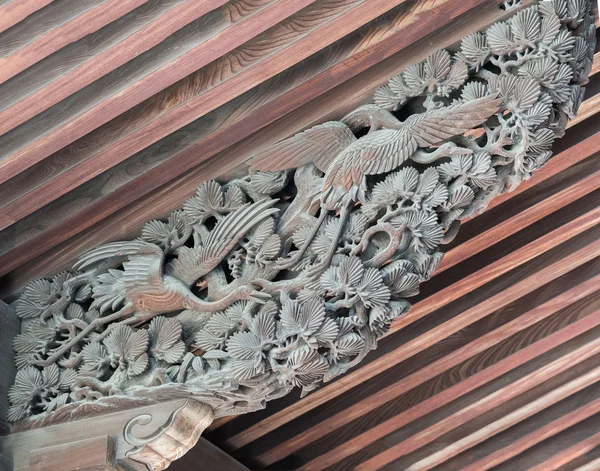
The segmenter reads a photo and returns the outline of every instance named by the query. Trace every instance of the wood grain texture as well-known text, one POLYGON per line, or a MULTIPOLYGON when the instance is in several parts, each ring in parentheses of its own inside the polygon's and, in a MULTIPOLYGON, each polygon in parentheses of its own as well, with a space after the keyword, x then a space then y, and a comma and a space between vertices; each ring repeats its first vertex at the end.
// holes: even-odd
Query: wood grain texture
MULTIPOLYGON (((358 105, 370 101, 375 88, 440 47, 456 49, 459 39, 511 14, 499 9, 500 0, 298 0, 122 0, 83 0, 69 11, 69 0, 0 2, 0 196, 0 295, 9 300, 31 280, 66 268, 84 251, 108 241, 135 237, 146 220, 164 217, 196 191, 199 184, 214 177, 226 179, 245 170, 245 160, 265 147, 318 123, 339 118, 358 105)), ((197 447, 171 468, 184 470, 198 467, 280 470, 416 469, 455 470, 597 470, 600 457, 600 288, 600 51, 597 47, 584 103, 562 139, 556 141, 552 160, 516 190, 493 200, 486 212, 463 223, 456 240, 444 247, 445 256, 440 268, 412 301, 414 306, 358 367, 300 400, 298 393, 270 403, 265 411, 215 421, 197 447)), ((53 437, 44 437, 44 446, 54 446, 53 437)))
MULTIPOLYGON (((327 100, 308 103, 287 117, 282 126, 271 127, 251 138, 250 143, 241 142, 223 155, 217 154, 207 164, 214 169, 214 162, 226 162, 222 171, 244 160, 239 153, 251 146, 263 145, 312 124, 325 112, 330 116, 340 116, 359 100, 369 96, 364 90, 365 86, 372 90, 389 76, 402 70, 407 64, 426 57, 429 49, 422 50, 432 39, 427 38, 379 63, 377 69, 370 69, 351 80, 347 79, 368 66, 378 62, 382 53, 389 54, 386 50, 358 48, 358 54, 348 56, 343 52, 353 53, 356 49, 355 45, 372 44, 371 37, 376 38, 390 28, 389 18, 383 25, 365 35, 361 30, 352 40, 334 48, 323 57, 319 56, 280 77, 265 83, 264 87, 243 96, 181 130, 176 139, 165 139, 85 185, 12 226, 3 236, 0 270, 8 271, 17 264, 22 264, 36 255, 106 217, 113 211, 138 198, 138 208, 120 218, 119 228, 139 226, 146 219, 164 215, 164 211, 179 204, 195 191, 198 179, 207 179, 207 166, 197 164, 231 144, 231 133, 241 138, 308 100, 333 85, 332 80, 345 80, 344 87, 332 90, 327 100), (195 170, 176 183, 157 190, 158 186, 195 166, 195 170), (327 69, 306 82, 306 71, 316 66, 319 73, 324 63, 327 69), (282 85, 290 87, 276 100, 270 100, 274 89, 280 89, 282 85), (337 103, 340 108, 337 112, 327 103, 337 103), (154 200, 152 206, 146 204, 145 195, 154 200), (152 213, 143 207, 150 208, 156 208, 152 213)), ((451 12, 456 10, 456 3, 438 4, 444 15, 436 15, 425 7, 431 2, 418 2, 423 11, 419 18, 424 27, 435 28, 444 17, 452 18, 451 12)), ((452 34, 449 39, 442 28, 435 33, 444 44, 451 44, 472 27, 472 18, 459 18, 446 28, 452 34)), ((418 31, 410 27, 415 20, 405 21, 406 14, 401 10, 392 19, 391 27, 398 23, 399 34, 394 34, 385 44, 387 48, 403 47, 404 43, 397 40, 405 34, 403 23, 412 31, 418 31)), ((7 202, 26 188, 26 180, 15 179, 0 187, 0 193, 7 202)), ((477 18, 483 24, 488 24, 498 17, 497 9, 489 3, 477 18)), ((61 160, 69 161, 70 154, 66 152, 64 159, 59 159, 57 168, 62 169, 61 160)), ((31 172, 44 174, 47 170, 31 168, 31 172)), ((87 149, 90 144, 84 144, 82 148, 87 149)), ((16 210, 21 211, 15 203, 16 210)))
POLYGON ((77 441, 69 444, 43 448, 32 451, 30 458, 30 464, 29 469, 32 471, 74 471, 83 469, 91 471, 117 471, 116 462, 116 445, 113 439, 109 436, 105 436, 81 441, 77 441))
MULTIPOLYGON (((184 81, 185 93, 168 90, 176 95, 175 101, 170 102, 172 112, 164 110, 153 119, 144 116, 140 123, 133 117, 135 132, 129 131, 124 138, 106 148, 94 161, 99 162, 85 172, 81 171, 80 176, 89 172, 94 175, 105 169, 102 159, 122 160, 152 143, 223 104, 223 100, 241 94, 335 41, 390 9, 403 0, 367 4, 362 0, 322 0, 286 20, 287 15, 312 2, 308 0, 283 0, 262 11, 260 20, 254 14, 250 20, 256 27, 260 25, 275 26, 253 38, 239 50, 235 50, 216 59, 208 70, 201 70, 184 81)), ((104 101, 97 107, 87 108, 73 119, 62 119, 62 125, 57 123, 58 117, 45 117, 44 121, 51 120, 51 130, 40 124, 35 118, 0 141, 3 150, 0 155, 0 183, 62 148, 108 120, 105 110, 110 109, 111 118, 156 92, 156 87, 164 88, 177 80, 168 70, 179 70, 181 78, 198 68, 198 61, 185 54, 177 58, 181 65, 170 64, 161 79, 155 71, 147 84, 136 82, 135 93, 120 95, 104 101)), ((220 39, 219 44, 225 43, 225 38, 238 38, 230 33, 220 39)), ((205 53, 213 49, 206 44, 200 49, 205 53)), ((165 104, 163 95, 154 99, 165 104)))
MULTIPOLYGON (((20 31, 21 41, 16 38, 11 38, 15 49, 5 53, 0 59, 0 84, 11 78, 44 58, 70 44, 118 19, 146 2, 148 0, 110 0, 100 3, 95 7, 89 9, 44 34, 39 34, 45 24, 53 25, 52 18, 42 18, 29 21, 24 31, 20 31)), ((0 34, 0 44, 6 45, 11 40, 0 34)), ((73 5, 66 5, 71 11, 73 5)), ((48 11, 48 16, 52 17, 52 12, 48 11)), ((51 10, 51 5, 45 10, 51 10)))
POLYGON ((50 4, 54 0, 12 0, 0 7, 0 32, 4 31, 26 19, 30 15, 50 4))

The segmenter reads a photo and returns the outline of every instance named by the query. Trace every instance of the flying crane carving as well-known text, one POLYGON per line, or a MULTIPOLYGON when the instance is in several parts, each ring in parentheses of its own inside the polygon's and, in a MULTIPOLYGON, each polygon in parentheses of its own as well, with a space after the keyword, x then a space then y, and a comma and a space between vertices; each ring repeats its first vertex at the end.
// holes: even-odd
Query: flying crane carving
POLYGON ((361 107, 339 122, 328 122, 314 127, 276 145, 250 161, 251 169, 269 171, 286 170, 312 163, 325 174, 318 197, 321 207, 320 217, 302 246, 293 257, 277 265, 283 269, 290 268, 299 262, 321 227, 329 211, 341 210, 339 223, 330 248, 321 262, 311 269, 311 273, 318 275, 328 267, 334 255, 337 244, 344 230, 353 204, 366 194, 366 176, 386 173, 397 168, 409 159, 420 164, 429 164, 443 157, 474 153, 471 149, 459 147, 449 139, 480 125, 497 112, 502 101, 494 94, 463 103, 438 108, 410 116, 403 124, 386 110, 375 106, 361 107), (364 125, 369 126, 369 132, 364 138, 357 139, 352 131, 364 125), (430 153, 418 152, 418 148, 428 148, 442 143, 438 149, 430 153))
POLYGON ((409 299, 432 274, 443 257, 439 245, 453 236, 461 220, 485 209, 491 200, 529 177, 549 159, 554 139, 561 136, 580 105, 594 54, 595 30, 590 3, 577 0, 541 0, 537 5, 517 11, 509 20, 465 37, 456 55, 441 49, 378 87, 372 104, 361 106, 340 120, 322 123, 271 146, 249 159, 249 174, 227 182, 208 181, 166 220, 147 222, 136 240, 110 243, 85 253, 69 272, 30 283, 17 303, 17 314, 27 321, 14 343, 19 371, 11 392, 10 418, 23 424, 52 423, 73 416, 190 396, 213 407, 216 417, 255 410, 299 386, 306 393, 361 361, 395 320, 409 312, 409 299))

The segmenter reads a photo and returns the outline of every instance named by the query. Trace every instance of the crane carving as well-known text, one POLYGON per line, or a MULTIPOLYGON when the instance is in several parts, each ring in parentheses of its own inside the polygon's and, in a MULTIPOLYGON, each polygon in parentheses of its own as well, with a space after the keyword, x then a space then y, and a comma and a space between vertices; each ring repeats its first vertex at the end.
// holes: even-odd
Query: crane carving
MULTIPOLYGON (((262 304, 270 299, 270 295, 259 291, 250 284, 239 286, 221 299, 214 301, 202 300, 190 290, 190 286, 217 266, 245 234, 256 225, 278 212, 273 206, 277 200, 267 200, 259 203, 248 203, 220 220, 203 243, 197 247, 185 251, 183 256, 166 265, 164 250, 154 244, 139 240, 109 243, 96 248, 82 256, 75 266, 79 270, 88 269, 108 260, 125 259, 122 270, 113 270, 98 276, 99 283, 93 287, 94 302, 91 307, 99 310, 101 314, 113 309, 118 311, 93 321, 68 342, 64 344, 45 360, 36 362, 40 366, 47 366, 56 361, 72 347, 98 327, 111 323, 109 327, 93 340, 97 342, 109 335, 116 325, 139 325, 160 314, 186 309, 202 312, 217 312, 223 310, 236 301, 247 300, 262 304)), ((76 357, 71 363, 75 362, 80 358, 76 357)))
POLYGON ((423 113, 411 115, 406 121, 402 122, 389 112, 375 105, 368 105, 359 108, 339 121, 327 122, 309 129, 274 145, 249 162, 253 170, 272 171, 296 168, 312 162, 324 175, 322 186, 315 200, 321 208, 318 220, 302 247, 286 259, 281 259, 276 263, 279 269, 290 269, 299 262, 320 229, 330 211, 340 211, 340 223, 327 255, 318 263, 308 269, 307 274, 314 278, 319 275, 329 266, 336 251, 338 241, 342 235, 353 205, 364 196, 367 176, 388 173, 410 159, 418 164, 429 164, 444 157, 460 154, 473 154, 471 149, 460 147, 450 140, 483 123, 498 111, 502 102, 495 93, 478 99, 446 106, 437 106, 423 113), (357 139, 353 131, 369 126, 368 135, 357 139), (424 148, 440 145, 434 152, 426 152, 424 148))

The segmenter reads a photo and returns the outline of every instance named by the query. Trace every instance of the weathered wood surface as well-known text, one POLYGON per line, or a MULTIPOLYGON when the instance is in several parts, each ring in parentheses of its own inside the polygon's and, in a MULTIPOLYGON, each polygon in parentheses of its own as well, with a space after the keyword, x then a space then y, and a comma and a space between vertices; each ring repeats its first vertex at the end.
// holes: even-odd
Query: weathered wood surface
MULTIPOLYGON (((450 46, 470 31, 480 29, 504 16, 496 1, 293 1, 241 0, 236 1, 86 2, 87 9, 68 19, 63 15, 30 42, 18 44, 41 18, 51 18, 50 1, 14 1, 0 5, 0 66, 0 181, 0 292, 9 298, 34 277, 51 274, 71 263, 81 252, 107 241, 135 236, 144 222, 179 206, 205 180, 235 173, 251 153, 316 123, 338 118, 371 95, 376 86, 439 47, 450 46), (204 35, 185 34, 191 24, 204 26, 204 35), (311 22, 293 21, 310 11, 311 22)), ((600 68, 597 54, 585 102, 547 166, 517 189, 493 201, 487 212, 465 223, 433 279, 423 288, 411 313, 401 320, 358 369, 300 400, 296 395, 269 404, 267 411, 216 421, 206 438, 250 469, 390 469, 598 469, 600 438, 598 371, 600 327, 600 106, 600 68)), ((203 440, 171 469, 190 469, 211 453, 203 440)))
POLYGON ((7 413, 9 405, 7 394, 9 387, 13 384, 16 372, 15 355, 12 346, 12 340, 21 330, 21 321, 11 307, 2 301, 0 301, 0 398, 0 436, 4 435, 10 432, 11 427, 7 420, 7 413))

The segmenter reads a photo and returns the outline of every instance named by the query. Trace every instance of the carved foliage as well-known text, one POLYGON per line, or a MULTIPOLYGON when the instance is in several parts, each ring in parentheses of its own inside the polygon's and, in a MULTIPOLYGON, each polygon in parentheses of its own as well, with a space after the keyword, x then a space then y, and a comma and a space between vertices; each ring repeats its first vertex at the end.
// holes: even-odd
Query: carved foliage
POLYGON ((23 333, 14 340, 19 371, 11 393, 11 419, 16 420, 91 401, 100 407, 117 397, 192 397, 210 405, 217 416, 254 410, 298 386, 307 392, 358 363, 395 320, 410 311, 408 298, 417 294, 420 283, 429 279, 441 260, 440 247, 463 219, 485 209, 490 200, 527 178, 550 158, 552 144, 578 109, 593 57, 595 34, 589 3, 575 0, 546 0, 465 39, 455 55, 443 50, 410 67, 375 91, 374 104, 360 107, 341 121, 323 124, 283 141, 250 160, 250 174, 222 185, 211 180, 166 221, 151 221, 144 226, 139 240, 107 244, 83 256, 76 272, 30 283, 19 300, 16 312, 25 320, 23 333), (393 113, 409 104, 414 113, 402 123, 393 113))

